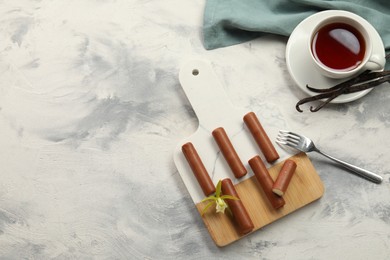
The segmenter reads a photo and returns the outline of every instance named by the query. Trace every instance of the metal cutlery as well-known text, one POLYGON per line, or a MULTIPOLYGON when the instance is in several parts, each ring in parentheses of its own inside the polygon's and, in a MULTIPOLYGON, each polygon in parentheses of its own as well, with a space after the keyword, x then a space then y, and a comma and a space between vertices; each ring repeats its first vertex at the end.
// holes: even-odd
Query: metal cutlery
POLYGON ((378 184, 382 182, 383 178, 380 176, 374 173, 343 161, 320 151, 314 144, 312 140, 302 135, 297 134, 289 131, 280 130, 277 137, 276 141, 278 144, 285 145, 303 152, 310 152, 314 151, 338 163, 344 167, 352 171, 358 175, 371 181, 378 184))

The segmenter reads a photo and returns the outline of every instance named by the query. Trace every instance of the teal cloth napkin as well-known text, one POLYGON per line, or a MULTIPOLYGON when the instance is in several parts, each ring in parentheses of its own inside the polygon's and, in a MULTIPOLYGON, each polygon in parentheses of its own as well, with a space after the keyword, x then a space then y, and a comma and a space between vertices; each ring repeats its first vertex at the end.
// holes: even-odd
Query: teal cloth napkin
POLYGON ((307 17, 317 12, 332 9, 349 11, 361 16, 371 23, 376 29, 380 35, 385 45, 386 52, 390 54, 390 0, 324 0, 207 0, 205 8, 204 17, 203 35, 204 39, 204 47, 209 50, 217 48, 229 46, 247 41, 268 33, 286 36, 289 36, 295 27, 303 20, 307 17))

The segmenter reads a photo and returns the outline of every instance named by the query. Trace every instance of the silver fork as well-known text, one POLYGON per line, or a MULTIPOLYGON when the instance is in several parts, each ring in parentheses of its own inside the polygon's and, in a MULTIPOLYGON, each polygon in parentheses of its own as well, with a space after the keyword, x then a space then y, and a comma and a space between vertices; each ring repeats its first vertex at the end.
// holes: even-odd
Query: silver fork
POLYGON ((365 178, 375 183, 381 183, 383 179, 382 177, 376 174, 361 168, 348 163, 333 157, 320 151, 314 144, 312 140, 302 135, 297 134, 289 131, 280 130, 277 139, 276 137, 276 142, 279 144, 285 145, 303 152, 310 152, 314 151, 338 163, 348 169, 354 172, 360 176, 365 178))

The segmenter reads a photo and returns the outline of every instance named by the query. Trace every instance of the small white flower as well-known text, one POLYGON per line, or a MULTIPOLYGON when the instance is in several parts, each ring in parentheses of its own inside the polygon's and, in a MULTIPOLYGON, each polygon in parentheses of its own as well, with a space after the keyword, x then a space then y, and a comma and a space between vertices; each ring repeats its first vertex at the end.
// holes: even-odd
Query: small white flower
POLYGON ((227 208, 227 204, 226 203, 223 199, 219 198, 217 198, 216 203, 216 212, 219 213, 224 213, 226 208, 227 208))
POLYGON ((209 196, 205 198, 200 202, 203 202, 208 201, 207 205, 202 210, 201 214, 203 217, 203 215, 209 207, 211 207, 215 202, 216 206, 216 213, 225 213, 225 209, 229 207, 228 206, 225 201, 227 199, 234 200, 238 200, 240 199, 236 197, 231 195, 222 195, 221 197, 221 186, 222 184, 220 179, 217 184, 215 194, 209 196))

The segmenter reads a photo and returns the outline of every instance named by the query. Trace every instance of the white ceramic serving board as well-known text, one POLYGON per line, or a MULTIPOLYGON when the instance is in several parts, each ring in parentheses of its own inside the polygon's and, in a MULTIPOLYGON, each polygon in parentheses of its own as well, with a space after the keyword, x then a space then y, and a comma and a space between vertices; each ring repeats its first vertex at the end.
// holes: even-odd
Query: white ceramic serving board
MULTIPOLYGON (((213 71, 210 63, 205 61, 198 60, 194 60, 187 63, 181 68, 179 76, 181 85, 193 108, 199 120, 199 126, 195 133, 181 141, 174 150, 174 161, 181 177, 187 188, 195 204, 200 202, 205 197, 181 150, 182 145, 188 142, 192 142, 204 164, 214 184, 220 180, 228 177, 231 178, 234 184, 247 179, 253 175, 247 161, 256 155, 260 155, 265 163, 263 155, 243 121, 243 116, 250 111, 245 109, 233 107, 227 95, 213 71), (212 136, 212 131, 218 127, 223 127, 230 139, 240 158, 248 171, 246 176, 238 180, 236 179, 228 166, 212 136)), ((260 113, 257 115, 263 127, 274 144, 275 139, 279 130, 277 126, 278 121, 271 118, 265 120, 260 113)), ((275 145, 280 157, 276 163, 287 158, 292 155, 275 145)))

